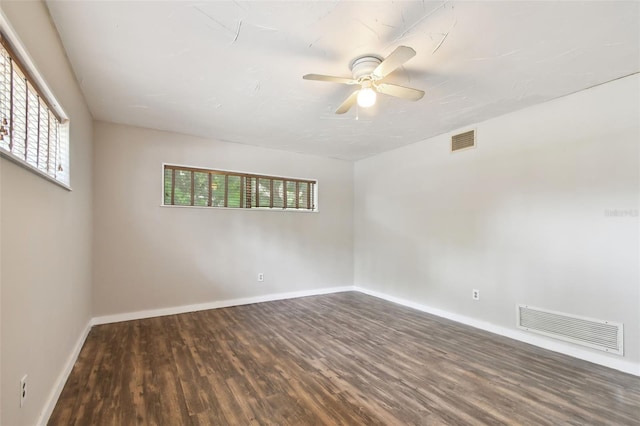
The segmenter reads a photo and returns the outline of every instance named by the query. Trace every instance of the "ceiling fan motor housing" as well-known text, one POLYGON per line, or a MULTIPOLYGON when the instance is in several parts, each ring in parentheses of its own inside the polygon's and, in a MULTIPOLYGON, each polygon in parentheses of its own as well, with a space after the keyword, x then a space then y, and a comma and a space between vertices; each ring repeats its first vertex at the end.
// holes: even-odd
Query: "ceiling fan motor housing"
POLYGON ((358 80, 362 77, 370 75, 378 66, 382 62, 382 58, 372 55, 365 55, 357 58, 353 60, 350 66, 354 80, 358 80))

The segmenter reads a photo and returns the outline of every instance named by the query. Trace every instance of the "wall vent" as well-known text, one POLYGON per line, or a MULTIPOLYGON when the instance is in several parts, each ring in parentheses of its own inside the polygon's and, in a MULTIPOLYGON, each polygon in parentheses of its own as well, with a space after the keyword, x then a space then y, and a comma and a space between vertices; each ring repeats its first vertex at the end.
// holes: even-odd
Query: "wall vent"
POLYGON ((475 130, 471 130, 466 132, 451 136, 451 152, 454 152, 471 148, 475 147, 475 130))
POLYGON ((517 305, 517 326, 522 329, 569 342, 615 354, 623 355, 623 324, 607 321, 588 318, 536 308, 525 305, 517 305))

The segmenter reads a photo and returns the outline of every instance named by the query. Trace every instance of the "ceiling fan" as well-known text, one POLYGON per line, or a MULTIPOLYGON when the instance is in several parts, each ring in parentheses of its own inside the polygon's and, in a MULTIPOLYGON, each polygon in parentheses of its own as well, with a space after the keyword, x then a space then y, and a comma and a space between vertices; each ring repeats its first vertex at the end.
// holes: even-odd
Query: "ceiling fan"
POLYGON ((315 74, 305 74, 302 79, 331 82, 352 85, 360 85, 359 89, 351 93, 335 112, 339 114, 345 113, 357 102, 360 107, 367 108, 376 103, 376 92, 413 101, 421 99, 424 95, 424 91, 393 84, 381 82, 385 77, 416 55, 415 49, 405 46, 399 46, 388 56, 384 59, 376 55, 366 55, 358 57, 351 62, 350 67, 353 77, 348 78, 315 74))

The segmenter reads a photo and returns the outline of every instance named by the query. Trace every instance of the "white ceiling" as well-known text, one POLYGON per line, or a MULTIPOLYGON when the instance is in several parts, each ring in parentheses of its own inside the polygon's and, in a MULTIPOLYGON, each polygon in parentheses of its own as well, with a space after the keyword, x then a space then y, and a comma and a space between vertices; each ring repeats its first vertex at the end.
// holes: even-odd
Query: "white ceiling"
POLYGON ((350 160, 359 159, 440 134, 636 72, 640 71, 640 2, 551 2, 531 1, 474 2, 385 1, 375 2, 331 1, 249 1, 50 1, 46 2, 95 119, 183 133, 210 138, 350 160), (398 45, 411 46, 418 54, 386 80, 424 90, 425 98, 414 103, 380 95, 378 104, 369 110, 354 108, 343 116, 333 112, 355 87, 301 79, 303 74, 316 73, 350 77, 349 62, 358 55, 372 52, 386 57, 398 45))

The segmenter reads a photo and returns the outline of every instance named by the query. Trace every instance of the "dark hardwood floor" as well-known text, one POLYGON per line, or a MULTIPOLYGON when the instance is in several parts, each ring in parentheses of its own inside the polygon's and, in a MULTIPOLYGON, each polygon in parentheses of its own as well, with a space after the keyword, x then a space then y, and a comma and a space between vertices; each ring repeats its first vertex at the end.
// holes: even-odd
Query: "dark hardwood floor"
POLYGON ((240 425, 261 424, 284 425, 393 425, 408 424, 437 425, 516 424, 525 425, 640 425, 640 378, 547 351, 358 293, 339 293, 97 326, 91 331, 48 424, 53 425, 240 425))

